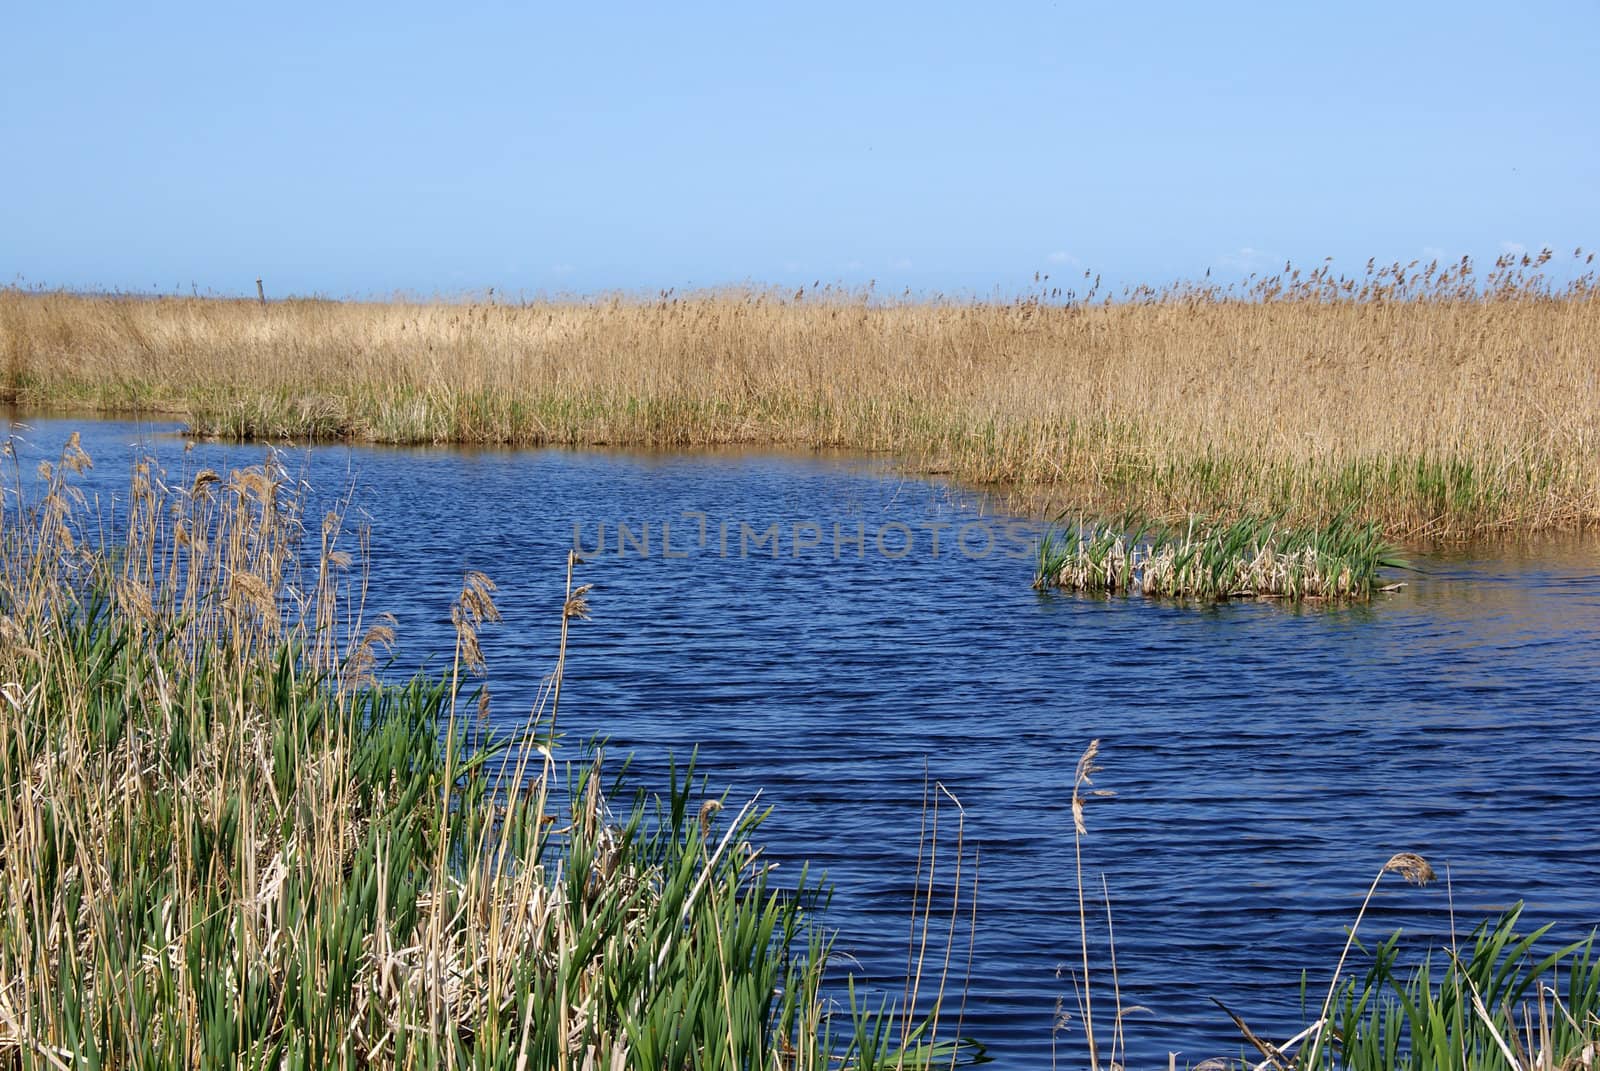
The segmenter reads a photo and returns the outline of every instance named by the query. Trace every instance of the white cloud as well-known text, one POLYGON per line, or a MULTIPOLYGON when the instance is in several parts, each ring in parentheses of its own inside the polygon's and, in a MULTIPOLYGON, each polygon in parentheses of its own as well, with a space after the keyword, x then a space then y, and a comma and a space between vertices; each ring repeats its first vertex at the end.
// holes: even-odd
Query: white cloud
POLYGON ((1050 263, 1055 264, 1079 264, 1080 262, 1078 258, 1067 252, 1062 250, 1057 250, 1049 253, 1047 258, 1050 263))
POLYGON ((562 276, 571 274, 576 270, 575 266, 569 263, 559 263, 551 266, 549 270, 551 274, 562 276))
POLYGON ((1240 271, 1251 271, 1277 259, 1275 254, 1248 246, 1244 246, 1232 253, 1224 254, 1218 258, 1218 263, 1224 267, 1240 271))
POLYGON ((1431 246, 1424 246, 1421 251, 1421 255, 1424 260, 1431 260, 1445 261, 1453 259, 1442 248, 1431 246))
POLYGON ((1500 252, 1515 256, 1520 256, 1527 253, 1527 247, 1521 243, 1509 240, 1505 240, 1500 243, 1500 252))
POLYGON ((912 261, 908 258, 901 257, 892 261, 890 266, 897 270, 907 270, 913 267, 912 261))

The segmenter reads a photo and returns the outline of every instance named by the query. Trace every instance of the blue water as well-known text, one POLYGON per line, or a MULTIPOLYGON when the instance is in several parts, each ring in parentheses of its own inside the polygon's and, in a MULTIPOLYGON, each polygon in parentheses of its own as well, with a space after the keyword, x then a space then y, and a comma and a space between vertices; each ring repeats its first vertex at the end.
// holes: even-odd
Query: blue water
MULTIPOLYGON (((494 579, 504 623, 484 635, 496 721, 519 725, 555 656, 567 554, 577 528, 594 617, 573 624, 560 721, 570 743, 604 735, 613 758, 632 752, 641 782, 660 785, 667 757, 698 751, 699 768, 737 806, 760 792, 768 853, 796 875, 802 859, 827 872, 836 889, 826 919, 869 993, 901 992, 929 779, 944 786, 964 810, 962 885, 947 1001, 966 1004, 961 1032, 979 1037, 1004 1066, 1026 1067, 1085 1064, 1079 1025, 1052 1038, 1058 999, 1075 1010, 1071 970, 1080 956, 1070 797, 1075 763, 1090 739, 1103 741, 1095 786, 1117 794, 1089 801, 1083 849, 1097 1018, 1111 1007, 1101 882, 1111 895, 1122 1002, 1149 1008, 1126 1023, 1130 1067, 1239 1053, 1238 1033, 1208 998, 1220 998, 1264 1035, 1285 1039, 1307 1022, 1298 1004, 1301 972, 1324 988, 1361 898, 1381 864, 1396 850, 1421 852, 1449 882, 1418 890, 1385 878, 1361 932, 1374 937, 1404 926, 1422 949, 1449 937, 1451 905, 1462 926, 1525 898, 1528 920, 1571 940, 1600 925, 1600 688, 1600 546, 1579 541, 1420 559, 1407 589, 1369 605, 1297 609, 1263 602, 1199 607, 1032 592, 1028 524, 986 513, 982 498, 857 462, 806 455, 505 452, 324 447, 279 456, 321 496, 353 492, 352 518, 371 524, 369 611, 396 614, 402 659, 446 665, 451 651, 450 605, 468 568, 494 579), (976 850, 977 910, 968 970, 968 914, 976 850), (751 539, 778 524, 777 553, 751 539), (671 558, 662 553, 661 526, 671 523, 671 558)), ((36 421, 12 429, 30 466, 79 428, 96 466, 86 481, 106 501, 123 489, 134 453, 154 450, 175 483, 199 468, 260 463, 264 447, 185 446, 168 424, 36 421)), ((954 805, 941 795, 938 892, 924 976, 937 985, 956 863, 954 805)))

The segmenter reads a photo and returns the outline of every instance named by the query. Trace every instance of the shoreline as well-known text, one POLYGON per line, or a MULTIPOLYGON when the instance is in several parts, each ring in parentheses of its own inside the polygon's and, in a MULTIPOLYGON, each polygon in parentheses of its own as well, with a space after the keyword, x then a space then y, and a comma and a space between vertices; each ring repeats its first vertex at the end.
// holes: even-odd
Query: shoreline
MULTIPOLYGON (((668 445, 592 443, 518 443, 457 441, 401 443, 349 437, 328 438, 236 439, 201 435, 192 430, 182 409, 92 409, 79 406, 20 405, 0 405, 0 414, 20 424, 41 420, 69 423, 75 420, 114 423, 171 423, 183 426, 161 435, 183 441, 303 449, 341 446, 365 450, 406 452, 442 450, 495 455, 551 450, 604 457, 719 459, 771 458, 799 462, 818 460, 843 464, 888 479, 909 479, 983 500, 985 516, 1008 516, 1046 525, 1069 523, 1086 511, 1076 510, 1059 495, 1035 489, 964 481, 948 469, 913 469, 888 452, 764 441, 668 445)), ((1468 533, 1434 535, 1407 533, 1395 538, 1404 552, 1433 556, 1522 549, 1536 554, 1540 546, 1592 546, 1600 536, 1600 517, 1532 528, 1506 526, 1476 529, 1468 533)), ((1153 524, 1185 522, 1187 518, 1168 520, 1143 518, 1153 524)))

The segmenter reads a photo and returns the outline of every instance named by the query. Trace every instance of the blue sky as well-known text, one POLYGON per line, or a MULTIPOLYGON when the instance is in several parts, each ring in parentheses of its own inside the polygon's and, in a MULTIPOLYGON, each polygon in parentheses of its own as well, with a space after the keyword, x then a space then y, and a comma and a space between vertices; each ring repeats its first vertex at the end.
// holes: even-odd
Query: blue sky
POLYGON ((849 3, 700 5, 672 5, 8 4, 0 51, 0 281, 49 286, 245 292, 263 275, 270 293, 358 294, 573 291, 823 281, 960 293, 1017 292, 1040 270, 1064 281, 1092 268, 1121 283, 1321 261, 1358 270, 1368 257, 1493 256, 1503 248, 1600 244, 1600 9, 1596 3, 1200 5, 849 3))

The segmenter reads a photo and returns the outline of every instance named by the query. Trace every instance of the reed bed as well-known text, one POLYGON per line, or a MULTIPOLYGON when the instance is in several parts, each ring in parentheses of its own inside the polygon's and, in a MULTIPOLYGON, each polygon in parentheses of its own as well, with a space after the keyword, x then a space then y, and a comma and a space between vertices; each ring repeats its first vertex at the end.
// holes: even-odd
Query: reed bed
POLYGON ((1407 567, 1373 521, 1359 524, 1342 515, 1315 528, 1294 527, 1273 519, 1245 517, 1227 524, 1192 516, 1184 527, 1152 529, 1125 519, 1120 522, 1079 521, 1068 530, 1047 532, 1040 542, 1034 588, 1057 588, 1092 594, 1141 594, 1213 601, 1240 598, 1368 600, 1378 590, 1394 590, 1404 584, 1381 585, 1381 569, 1407 567))
MULTIPOLYGON (((365 620, 358 596, 362 547, 334 514, 305 517, 305 495, 277 468, 195 472, 172 487, 152 462, 135 469, 126 516, 102 519, 89 511, 72 480, 90 461, 75 437, 31 492, 8 443, 9 480, 0 515, 0 1066, 26 1068, 861 1068, 954 1063, 968 1047, 938 1030, 943 974, 906 1005, 839 1008, 823 994, 831 946, 809 911, 817 888, 804 874, 780 886, 753 839, 763 811, 706 795, 685 775, 663 793, 613 807, 600 761, 557 762, 554 737, 560 669, 521 731, 495 739, 477 717, 488 710, 478 635, 498 618, 488 578, 469 574, 454 608, 457 646, 449 674, 387 684, 378 676, 394 633, 384 619, 365 620)), ((562 664, 567 626, 587 613, 586 588, 570 586, 562 608, 562 664)))
POLYGON ((1471 262, 1376 266, 1349 278, 1324 265, 1225 286, 1191 282, 1105 295, 1091 278, 1071 289, 1042 276, 1036 292, 1009 302, 881 296, 870 289, 741 290, 502 303, 491 294, 463 302, 236 301, 0 291, 0 394, 19 405, 181 413, 197 434, 232 439, 341 438, 381 442, 688 446, 751 444, 884 452, 915 471, 1001 488, 1042 510, 1135 511, 1154 517, 1276 515, 1307 525, 1350 509, 1402 540, 1593 526, 1600 517, 1600 306, 1592 253, 1505 258, 1480 274, 1471 262))

